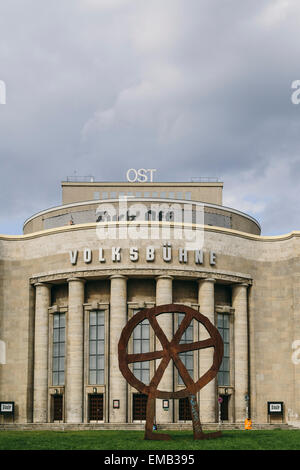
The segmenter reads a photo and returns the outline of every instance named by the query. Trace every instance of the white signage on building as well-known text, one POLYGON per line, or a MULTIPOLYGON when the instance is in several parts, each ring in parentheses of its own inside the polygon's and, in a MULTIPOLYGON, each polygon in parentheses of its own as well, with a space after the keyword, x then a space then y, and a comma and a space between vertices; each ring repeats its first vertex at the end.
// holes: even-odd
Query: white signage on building
POLYGON ((127 250, 120 247, 113 247, 110 249, 99 248, 95 253, 89 248, 85 248, 80 257, 77 249, 69 251, 70 262, 73 266, 77 264, 78 259, 82 259, 85 264, 89 264, 95 259, 100 263, 104 263, 107 261, 111 261, 114 263, 118 263, 124 261, 138 262, 141 257, 145 259, 147 263, 156 261, 160 257, 162 261, 167 263, 176 260, 182 264, 188 264, 189 262, 193 262, 198 265, 204 264, 205 260, 212 266, 216 265, 216 254, 213 250, 206 253, 201 249, 197 250, 189 250, 182 248, 174 249, 170 243, 165 243, 160 249, 152 246, 148 246, 143 249, 136 247, 131 247, 127 250))
POLYGON ((131 183, 136 182, 153 182, 153 174, 158 170, 154 169, 134 169, 132 168, 127 171, 126 175, 127 181, 131 183))
POLYGON ((0 403, 0 412, 3 413, 12 413, 13 411, 13 405, 12 401, 11 403, 2 403, 4 402, 0 403))
POLYGON ((277 412, 280 413, 282 412, 282 404, 280 403, 270 403, 270 407, 269 409, 271 413, 277 412))

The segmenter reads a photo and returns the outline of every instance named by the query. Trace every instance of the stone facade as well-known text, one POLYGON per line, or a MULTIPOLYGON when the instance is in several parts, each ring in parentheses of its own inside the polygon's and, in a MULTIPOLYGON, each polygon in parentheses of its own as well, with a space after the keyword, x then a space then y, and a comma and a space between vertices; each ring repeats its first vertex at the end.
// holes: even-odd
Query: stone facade
MULTIPOLYGON (((229 396, 228 422, 241 423, 245 419, 247 402, 253 422, 259 424, 270 422, 300 422, 300 369, 298 348, 300 343, 300 231, 277 237, 266 237, 225 228, 205 226, 202 251, 196 258, 194 251, 188 250, 184 257, 184 240, 174 239, 175 226, 171 225, 170 239, 114 239, 98 240, 96 223, 61 227, 21 236, 0 236, 0 340, 6 351, 5 363, 0 363, 0 401, 15 401, 15 423, 35 423, 54 422, 53 399, 58 395, 62 397, 62 421, 68 423, 90 423, 89 397, 94 393, 103 395, 103 422, 114 426, 133 422, 133 397, 136 391, 126 383, 118 368, 117 347, 121 331, 132 314, 139 309, 172 302, 185 304, 197 309, 216 324, 219 314, 228 315, 230 327, 230 381, 224 386, 219 384, 217 379, 207 385, 198 395, 201 419, 205 424, 218 421, 218 395, 229 396), (104 373, 102 383, 89 383, 89 314, 102 311, 105 321, 104 373), (53 316, 60 312, 65 313, 66 323, 64 383, 59 385, 52 384, 53 316), (267 401, 284 402, 284 417, 270 417, 267 412, 267 401), (149 247, 156 249, 154 259, 150 257, 149 247), (249 395, 249 403, 244 400, 249 395)), ((161 400, 156 401, 156 419, 159 424, 175 423, 180 421, 178 401, 172 399, 167 410, 163 409, 161 400)), ((211 351, 194 352, 193 363, 194 380, 208 368, 211 361, 211 351)), ((160 385, 163 390, 185 388, 178 381, 178 372, 169 366, 160 385)), ((172 336, 178 319, 172 317, 160 319, 167 336, 172 336)), ((193 330, 194 341, 206 336, 196 324, 193 330)), ((10 417, 0 416, 0 423, 12 422, 10 417)), ((150 334, 150 344, 155 347, 155 338, 150 334)), ((128 222, 124 223, 116 222, 117 226, 129 226, 128 222)))

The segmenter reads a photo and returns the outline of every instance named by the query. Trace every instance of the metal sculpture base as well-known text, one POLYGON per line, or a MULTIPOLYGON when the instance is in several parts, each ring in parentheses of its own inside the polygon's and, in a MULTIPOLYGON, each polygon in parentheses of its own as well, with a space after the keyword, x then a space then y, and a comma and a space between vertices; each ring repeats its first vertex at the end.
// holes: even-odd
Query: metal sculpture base
POLYGON ((147 405, 146 412, 146 417, 145 434, 144 439, 147 440, 170 440, 171 438, 168 434, 156 433, 153 432, 154 419, 155 413, 155 399, 148 395, 147 405))
MULTIPOLYGON (((191 409, 191 413, 193 426, 193 434, 194 440, 201 440, 218 438, 222 436, 221 431, 218 431, 210 433, 204 433, 201 424, 199 414, 199 410, 197 402, 195 395, 189 395, 189 401, 191 409)), ((149 396, 147 402, 146 419, 145 432, 144 440, 170 440, 171 436, 167 434, 157 433, 153 433, 153 428, 155 412, 155 399, 149 396)))

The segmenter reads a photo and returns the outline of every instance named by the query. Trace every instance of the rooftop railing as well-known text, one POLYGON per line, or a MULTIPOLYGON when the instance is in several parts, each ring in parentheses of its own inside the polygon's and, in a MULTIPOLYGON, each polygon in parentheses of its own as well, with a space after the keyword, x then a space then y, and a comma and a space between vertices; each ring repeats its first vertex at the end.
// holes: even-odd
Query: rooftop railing
POLYGON ((81 176, 74 175, 70 176, 67 176, 66 179, 67 182, 94 182, 95 180, 94 176, 90 175, 86 176, 81 176))
POLYGON ((201 182, 199 183, 206 182, 220 182, 220 179, 216 177, 191 177, 191 182, 201 182))

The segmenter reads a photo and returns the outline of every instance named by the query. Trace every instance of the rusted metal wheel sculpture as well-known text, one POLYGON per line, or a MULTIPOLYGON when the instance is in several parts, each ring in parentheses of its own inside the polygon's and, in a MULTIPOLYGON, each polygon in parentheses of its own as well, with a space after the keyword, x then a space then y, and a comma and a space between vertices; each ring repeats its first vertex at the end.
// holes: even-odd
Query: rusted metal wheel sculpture
POLYGON ((122 331, 118 347, 119 368, 129 384, 140 392, 148 395, 146 414, 145 439, 164 440, 170 439, 170 435, 154 433, 153 428, 155 413, 155 399, 169 399, 189 397, 193 427, 194 439, 205 439, 219 437, 222 432, 203 433, 199 415, 199 410, 196 398, 196 393, 217 376, 223 357, 223 342, 219 332, 209 319, 197 311, 187 306, 178 304, 169 304, 142 310, 130 319, 122 331), (128 354, 127 350, 128 342, 135 327, 146 319, 148 320, 161 344, 163 349, 158 351, 136 354, 128 354), (214 347, 213 364, 209 370, 194 383, 179 356, 183 352, 200 350, 214 347), (164 372, 172 359, 185 385, 185 389, 171 392, 158 390, 158 387, 164 372), (137 362, 158 360, 162 359, 148 386, 135 377, 128 365, 137 362), (156 317, 164 313, 185 313, 184 317, 171 341, 167 339, 158 322, 156 317), (180 344, 181 337, 194 318, 206 328, 210 337, 204 340, 191 343, 180 344))

